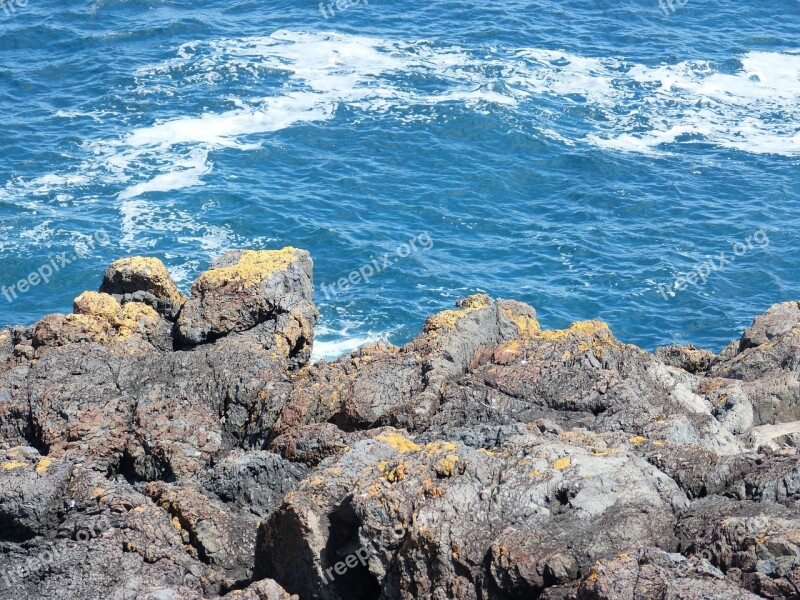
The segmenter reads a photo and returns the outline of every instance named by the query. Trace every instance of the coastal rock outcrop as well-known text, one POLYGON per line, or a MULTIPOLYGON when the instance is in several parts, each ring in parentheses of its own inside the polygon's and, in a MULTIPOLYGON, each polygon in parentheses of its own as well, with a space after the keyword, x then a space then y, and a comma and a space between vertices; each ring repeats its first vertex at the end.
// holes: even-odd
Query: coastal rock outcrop
POLYGON ((287 247, 281 251, 228 251, 183 295, 158 259, 141 257, 118 260, 107 269, 100 290, 76 297, 71 315, 49 315, 32 326, 0 328, 0 598, 256 598, 273 600, 432 599, 800 598, 800 469, 800 303, 786 302, 772 307, 720 354, 687 346, 668 346, 651 353, 617 340, 606 323, 585 320, 562 330, 543 330, 531 306, 475 294, 427 320, 420 335, 401 347, 378 341, 334 361, 310 363, 317 317, 310 255, 287 247))

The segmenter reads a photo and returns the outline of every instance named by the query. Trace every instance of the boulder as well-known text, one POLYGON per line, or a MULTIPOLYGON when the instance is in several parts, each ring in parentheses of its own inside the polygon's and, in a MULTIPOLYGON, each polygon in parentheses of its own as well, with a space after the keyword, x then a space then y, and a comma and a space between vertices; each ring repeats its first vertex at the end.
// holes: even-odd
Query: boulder
POLYGON ((312 263, 308 252, 289 247, 276 251, 230 251, 214 262, 211 269, 200 276, 192 287, 190 299, 184 304, 177 321, 178 340, 188 347, 210 342, 232 334, 249 334, 277 356, 288 360, 293 367, 300 368, 310 357, 314 332, 318 314, 313 302, 312 263))
POLYGON ((164 265, 159 259, 151 257, 131 257, 116 261, 107 268, 99 291, 114 296, 120 303, 137 302, 147 304, 163 316, 171 320, 175 319, 186 298, 178 289, 164 265))

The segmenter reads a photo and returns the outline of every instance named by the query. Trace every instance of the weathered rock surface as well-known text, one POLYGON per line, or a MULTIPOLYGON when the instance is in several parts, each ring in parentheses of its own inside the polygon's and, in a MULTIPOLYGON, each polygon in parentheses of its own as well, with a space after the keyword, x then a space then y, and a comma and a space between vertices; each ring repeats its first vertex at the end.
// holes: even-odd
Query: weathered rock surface
POLYGON ((144 303, 155 309, 162 315, 173 321, 187 298, 178 289, 162 262, 156 258, 132 257, 117 261, 111 264, 104 274, 104 278, 100 291, 114 296, 120 303, 137 302, 144 303))
POLYGON ((619 341, 604 322, 584 321, 563 330, 542 330, 533 307, 477 294, 428 319, 420 336, 402 346, 374 343, 333 362, 309 363, 317 318, 309 253, 288 247, 280 251, 229 251, 196 280, 189 297, 182 295, 159 260, 141 257, 122 259, 108 267, 100 290, 79 295, 71 315, 49 315, 33 326, 0 328, 0 598, 229 598, 283 600, 435 599, 800 598, 800 303, 788 302, 773 306, 719 355, 689 346, 668 346, 651 353, 619 341))

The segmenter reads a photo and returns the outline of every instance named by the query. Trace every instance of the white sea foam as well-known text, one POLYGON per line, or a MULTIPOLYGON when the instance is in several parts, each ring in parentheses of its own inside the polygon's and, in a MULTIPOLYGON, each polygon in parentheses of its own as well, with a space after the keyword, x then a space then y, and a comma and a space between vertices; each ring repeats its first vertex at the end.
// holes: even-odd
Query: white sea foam
POLYGON ((363 323, 347 320, 337 329, 325 325, 319 325, 316 329, 311 358, 312 362, 324 359, 329 361, 334 360, 351 352, 365 345, 381 341, 386 341, 392 335, 390 331, 379 333, 369 332, 365 334, 351 335, 350 330, 355 329, 360 329, 363 323))
POLYGON ((384 338, 377 336, 353 336, 330 341, 325 341, 315 340, 311 360, 314 362, 322 359, 329 360, 333 360, 342 356, 367 344, 379 341, 384 338))
MULTIPOLYGON (((0 194, 26 208, 46 212, 52 208, 42 197, 79 198, 82 185, 107 185, 118 196, 124 240, 134 245, 140 237, 152 243, 154 232, 183 233, 200 239, 204 248, 225 248, 235 237, 228 229, 204 227, 194 215, 172 211, 165 201, 138 203, 135 199, 201 185, 213 168, 213 152, 224 147, 246 152, 259 147, 272 133, 307 122, 323 122, 345 113, 355 127, 369 118, 389 116, 401 124, 435 118, 437 105, 461 105, 465 111, 499 114, 514 126, 566 145, 586 144, 610 150, 640 153, 671 152, 676 145, 703 144, 750 153, 800 157, 800 54, 789 52, 751 52, 737 58, 740 64, 722 67, 702 60, 650 65, 627 62, 621 57, 585 57, 561 51, 530 48, 466 48, 427 41, 406 42, 337 33, 280 31, 268 36, 192 42, 179 47, 171 60, 138 69, 128 94, 160 98, 167 104, 183 96, 204 98, 204 104, 230 103, 226 108, 176 116, 126 130, 109 139, 85 141, 86 158, 74 169, 8 182, 0 194), (133 213, 146 208, 148 215, 133 213)), ((112 115, 100 107, 91 112, 58 112, 65 119, 88 114, 107 123, 138 121, 129 115, 112 115)))

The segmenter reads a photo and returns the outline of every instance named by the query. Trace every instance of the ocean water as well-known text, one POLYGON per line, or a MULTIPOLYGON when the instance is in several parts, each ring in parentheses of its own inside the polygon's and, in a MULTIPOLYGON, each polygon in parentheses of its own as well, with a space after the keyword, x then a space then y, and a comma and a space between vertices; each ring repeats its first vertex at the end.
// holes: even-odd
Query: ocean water
POLYGON ((689 342, 718 351, 771 303, 800 298, 800 184, 800 4, 795 0, 736 2, 632 0, 538 0, 454 1, 364 0, 329 10, 312 1, 29 0, 0 12, 0 323, 31 323, 48 313, 69 311, 77 293, 98 287, 105 265, 124 255, 152 255, 161 258, 184 291, 209 262, 227 249, 299 247, 312 251, 321 321, 314 354, 330 358, 375 338, 402 343, 417 334, 427 315, 452 306, 456 298, 477 292, 530 302, 547 328, 592 318, 605 320, 620 339, 646 347, 689 342), (26 291, 10 287, 38 272, 26 291))

